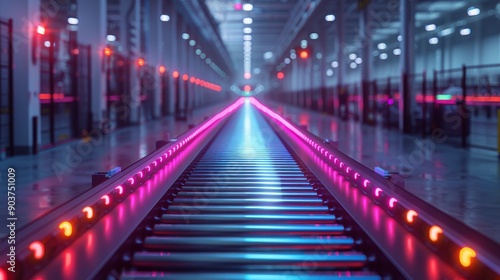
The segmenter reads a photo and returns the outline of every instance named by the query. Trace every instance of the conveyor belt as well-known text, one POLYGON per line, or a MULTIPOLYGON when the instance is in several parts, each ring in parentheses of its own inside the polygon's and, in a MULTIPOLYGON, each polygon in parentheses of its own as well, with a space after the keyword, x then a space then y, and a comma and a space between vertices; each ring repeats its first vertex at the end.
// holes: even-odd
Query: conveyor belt
POLYGON ((133 251, 123 253, 121 268, 113 270, 114 274, 121 273, 121 279, 128 279, 166 276, 170 279, 333 279, 345 277, 365 279, 381 279, 380 261, 358 235, 353 232, 351 222, 343 218, 344 213, 339 205, 333 201, 305 175, 308 171, 304 166, 300 166, 291 153, 279 139, 260 115, 255 114, 254 109, 245 106, 228 123, 212 143, 192 164, 155 209, 160 209, 152 219, 153 223, 144 230, 145 234, 142 238, 134 237, 133 251))
POLYGON ((0 268, 0 279, 147 279, 152 277, 166 279, 332 279, 347 277, 369 279, 496 279, 499 274, 497 247, 479 234, 450 219, 432 207, 400 189, 315 136, 296 128, 254 99, 232 112, 245 101, 241 100, 133 164, 124 171, 42 217, 16 233, 16 274, 7 274, 6 257, 12 249, 2 242, 0 249, 3 264, 0 268))

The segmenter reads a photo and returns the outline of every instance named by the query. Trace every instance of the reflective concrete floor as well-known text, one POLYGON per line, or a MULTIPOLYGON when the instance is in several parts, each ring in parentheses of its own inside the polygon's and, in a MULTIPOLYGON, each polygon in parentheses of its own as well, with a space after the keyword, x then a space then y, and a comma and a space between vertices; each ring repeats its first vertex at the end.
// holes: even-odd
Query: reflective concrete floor
MULTIPOLYGON (((173 138, 188 129, 189 123, 197 124, 206 116, 211 116, 226 106, 226 104, 218 104, 194 110, 188 121, 178 122, 171 116, 136 126, 120 129, 88 142, 81 140, 62 145, 43 151, 36 155, 12 157, 0 162, 0 182, 6 182, 6 169, 11 167, 16 169, 16 206, 17 226, 20 227, 41 216, 48 211, 88 190, 91 186, 91 174, 100 171, 106 171, 118 166, 123 169, 151 152, 155 149, 155 141, 163 139, 167 133, 173 138)), ((0 200, 0 220, 5 220, 7 216, 6 200, 3 193, 0 200)), ((6 234, 4 230, 0 230, 0 237, 6 234)), ((7 183, 2 183, 5 187, 7 183)))
POLYGON ((292 119, 295 123, 306 125, 311 132, 323 138, 327 138, 338 141, 340 150, 370 168, 378 166, 390 171, 399 172, 405 177, 405 188, 414 194, 434 205, 443 211, 483 233, 500 243, 500 161, 496 152, 482 149, 463 149, 447 144, 446 136, 435 137, 436 142, 430 137, 425 139, 418 137, 400 134, 395 130, 389 130, 378 127, 363 126, 353 121, 343 122, 332 116, 311 111, 305 111, 301 108, 287 105, 281 105, 268 101, 266 103, 283 115, 292 119))

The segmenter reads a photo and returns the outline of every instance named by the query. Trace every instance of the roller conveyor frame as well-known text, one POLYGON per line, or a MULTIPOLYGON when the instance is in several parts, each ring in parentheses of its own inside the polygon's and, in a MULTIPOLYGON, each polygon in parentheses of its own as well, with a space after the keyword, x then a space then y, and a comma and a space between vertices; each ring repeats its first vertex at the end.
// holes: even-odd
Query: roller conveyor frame
MULTIPOLYGON (((40 219, 20 230, 17 237, 20 242, 17 256, 20 260, 25 258, 24 269, 38 266, 37 261, 32 258, 33 252, 22 248, 28 248, 30 243, 34 240, 43 240, 48 234, 57 238, 61 238, 61 244, 52 246, 62 253, 57 255, 52 262, 39 272, 40 279, 58 279, 53 277, 70 273, 69 268, 65 271, 64 267, 74 265, 70 268, 87 273, 87 278, 95 276, 95 272, 105 259, 110 257, 126 238, 110 238, 104 242, 94 239, 106 232, 106 222, 109 231, 109 224, 114 224, 113 220, 123 220, 123 215, 131 215, 126 219, 128 231, 118 230, 125 236, 129 236, 142 221, 140 217, 144 217, 151 209, 146 208, 156 203, 169 186, 173 185, 199 153, 223 125, 226 119, 217 120, 205 131, 190 139, 198 145, 186 145, 176 150, 182 150, 182 161, 172 156, 161 163, 157 162, 157 171, 164 163, 171 163, 176 166, 169 169, 169 174, 168 178, 159 179, 160 174, 145 174, 141 183, 146 183, 143 187, 136 181, 128 186, 130 190, 136 190, 127 196, 122 198, 115 186, 133 177, 138 179, 138 174, 145 170, 145 166, 151 166, 152 161, 161 157, 165 152, 174 148, 180 142, 172 142, 135 163, 118 175, 54 210, 40 219), (79 238, 75 237, 65 240, 57 226, 60 221, 68 220, 73 221, 75 225, 82 222, 74 218, 84 219, 81 209, 93 201, 101 201, 96 207, 96 212, 107 213, 99 220, 82 225, 74 231, 81 234, 79 238), (81 263, 85 257, 85 251, 92 235, 94 243, 105 244, 102 246, 92 245, 105 251, 109 250, 104 254, 93 254, 101 259, 94 258, 91 262, 81 263), (100 197, 111 194, 113 198, 123 202, 108 210, 100 197), (124 205, 134 200, 139 210, 134 213, 129 213, 124 205), (147 180, 151 181, 158 180, 156 189, 150 184, 149 198, 145 198, 141 192, 147 192, 147 180), (69 242, 74 242, 70 247, 64 248, 69 242), (68 261, 69 256, 74 257, 68 261), (167 186, 162 188, 157 185, 167 186), (142 198, 142 203, 138 202, 142 198)), ((368 178, 371 184, 381 188, 384 194, 389 193, 397 198, 398 202, 410 205, 428 222, 439 224, 449 238, 456 242, 464 242, 463 234, 458 234, 456 230, 466 228, 468 236, 480 236, 475 232, 462 225, 400 188, 378 176, 372 171, 351 159, 334 148, 323 144, 320 149, 316 149, 316 161, 305 161, 320 181, 328 181, 317 167, 319 157, 324 156, 326 151, 338 158, 340 162, 350 166, 357 172, 359 177, 368 178)), ((469 246, 474 247, 483 266, 495 270, 495 262, 499 256, 494 253, 495 246, 488 246, 489 239, 474 239, 474 242, 468 242, 469 246)), ((274 126, 278 135, 285 144, 290 146, 303 158, 311 158, 311 153, 290 140, 289 129, 282 124, 274 124, 273 117, 268 115, 264 112, 270 124, 274 126)), ((208 120, 178 137, 181 141, 205 125, 208 120)), ((300 132, 317 143, 322 143, 322 140, 302 129, 300 132)), ((349 178, 353 176, 343 169, 337 167, 343 175, 349 178)), ((349 213, 353 212, 345 202, 340 201, 349 213)), ((373 234, 373 241, 380 245, 380 239, 373 234)), ((385 209, 390 216, 396 214, 385 209)), ((2 247, 2 260, 6 249, 2 247)), ((475 273, 462 269, 464 273, 475 273)), ((406 269, 399 264, 401 271, 406 269)), ((243 101, 240 98, 238 107, 243 101)), ((251 103, 257 104, 254 98, 251 103)), ((357 215, 352 215, 355 221, 357 215)), ((356 182, 352 177, 350 181, 356 182)), ((364 229, 370 233, 369 228, 364 229)))

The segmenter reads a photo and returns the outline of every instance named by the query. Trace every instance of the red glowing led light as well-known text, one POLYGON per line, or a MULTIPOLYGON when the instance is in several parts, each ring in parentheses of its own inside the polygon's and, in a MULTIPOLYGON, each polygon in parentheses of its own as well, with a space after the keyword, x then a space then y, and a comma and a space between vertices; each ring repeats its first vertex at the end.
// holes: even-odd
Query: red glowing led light
POLYGON ((408 223, 413 223, 415 219, 418 215, 416 211, 412 210, 408 210, 408 211, 406 215, 406 219, 408 223))
POLYGON ((476 253, 472 248, 468 247, 464 247, 460 250, 459 257, 459 258, 461 265, 465 267, 469 267, 470 266, 472 261, 471 260, 476 257, 477 254, 476 253))
POLYGON ((145 64, 145 60, 141 58, 140 57, 137 61, 137 64, 139 67, 143 67, 145 64))
POLYGON ((39 241, 33 241, 29 246, 29 250, 33 253, 33 257, 37 260, 43 259, 45 252, 44 244, 39 241))
POLYGON ((190 81, 191 83, 195 83, 195 79, 196 81, 195 77, 191 76, 193 77, 190 77, 190 81))
POLYGON ((299 54, 300 58, 305 59, 307 59, 309 54, 308 53, 307 51, 303 50, 299 52, 301 53, 299 54))
POLYGON ((277 78, 281 80, 284 78, 284 73, 282 72, 278 72, 277 74, 277 78))
POLYGON ((103 52, 105 56, 109 56, 108 57, 112 55, 112 51, 111 48, 107 47, 105 48, 104 48, 103 52))
POLYGON ((162 65, 162 66, 159 67, 159 73, 162 74, 166 73, 166 67, 162 65))
POLYGON ((392 208, 396 205, 394 204, 397 203, 397 199, 396 198, 392 198, 389 200, 389 204, 390 208, 392 208))
POLYGON ((197 78, 195 80, 196 85, 199 85, 200 84, 200 80, 201 79, 197 78))
POLYGON ((187 74, 183 74, 182 78, 185 82, 186 81, 190 78, 189 77, 187 74))
POLYGON ((243 5, 240 3, 235 3, 234 5, 234 9, 238 11, 240 11, 241 10, 243 5))
POLYGON ((245 90, 243 91, 250 92, 251 90, 251 86, 247 85, 245 85, 243 89, 245 90))
POLYGON ((177 79, 179 76, 179 72, 177 71, 173 71, 173 73, 172 74, 175 79, 177 79))
POLYGON ((104 195, 100 198, 103 200, 104 200, 105 205, 109 205, 110 203, 110 197, 108 195, 104 195))
POLYGON ((40 93, 39 95, 39 99, 42 100, 50 100, 52 98, 56 100, 64 99, 65 97, 63 93, 55 93, 51 95, 50 93, 40 93))
POLYGON ((63 222, 59 224, 59 229, 63 230, 63 232, 64 236, 69 237, 72 235, 72 224, 70 222, 66 221, 63 222))
POLYGON ((443 230, 438 226, 432 226, 429 230, 429 239, 434 242, 438 241, 439 235, 443 233, 443 230))
POLYGON ((118 191, 120 195, 123 194, 123 188, 121 185, 114 188, 117 190, 118 190, 118 191))
POLYGON ((38 27, 37 25, 37 30, 36 30, 38 34, 43 35, 47 32, 46 31, 45 27, 39 25, 38 27))
POLYGON ((90 207, 88 206, 84 208, 83 207, 82 212, 86 214, 87 219, 92 219, 93 217, 93 209, 90 207))

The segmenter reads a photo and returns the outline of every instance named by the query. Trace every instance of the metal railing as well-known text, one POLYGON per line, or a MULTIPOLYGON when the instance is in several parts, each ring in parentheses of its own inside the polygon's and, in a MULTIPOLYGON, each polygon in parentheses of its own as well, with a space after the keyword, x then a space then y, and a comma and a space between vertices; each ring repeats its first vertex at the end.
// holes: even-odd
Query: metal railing
MULTIPOLYGON (((435 129, 442 129, 449 139, 449 143, 465 147, 473 146, 489 149, 498 149, 498 124, 497 111, 500 107, 500 63, 490 65, 464 66, 459 68, 409 74, 404 76, 412 102, 411 112, 406 113, 409 115, 410 133, 424 137, 429 137, 435 129)), ((400 86, 403 77, 389 77, 370 81, 364 85, 360 82, 333 86, 325 89, 325 94, 313 97, 321 99, 318 103, 326 106, 311 105, 310 96, 303 96, 304 92, 319 91, 315 90, 288 92, 277 92, 270 95, 276 100, 306 108, 336 115, 345 120, 362 120, 367 124, 395 128, 399 127, 399 103, 401 99, 400 86)))
POLYGON ((84 136, 84 131, 90 131, 92 126, 91 91, 90 58, 92 54, 90 50, 90 46, 78 44, 76 41, 70 40, 71 41, 59 40, 56 35, 51 35, 49 39, 45 43, 48 45, 41 49, 40 80, 40 92, 39 96, 41 111, 41 142, 42 148, 51 146, 61 142, 84 136))

